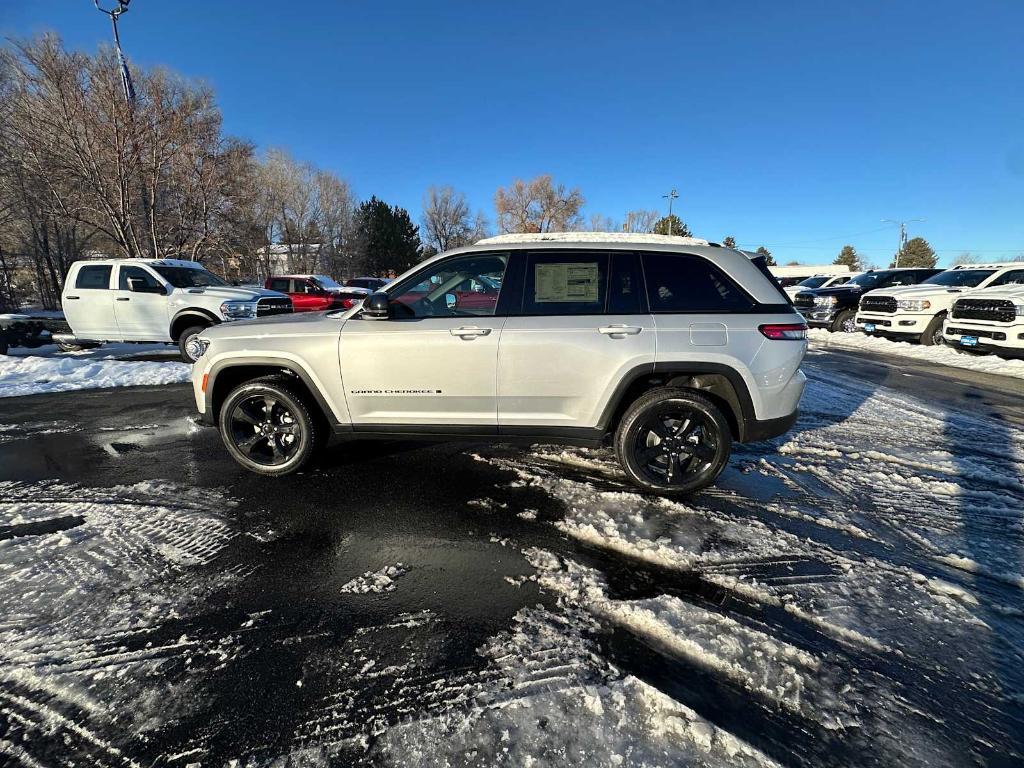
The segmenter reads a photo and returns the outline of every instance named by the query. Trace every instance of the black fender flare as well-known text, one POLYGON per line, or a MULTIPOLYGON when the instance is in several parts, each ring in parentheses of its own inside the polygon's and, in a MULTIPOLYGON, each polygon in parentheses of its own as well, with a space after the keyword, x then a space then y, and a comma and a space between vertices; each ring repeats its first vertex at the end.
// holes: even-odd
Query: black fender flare
POLYGON ((173 331, 176 325, 181 318, 192 317, 201 318, 209 322, 210 326, 219 324, 223 321, 210 311, 202 308, 194 307, 189 307, 178 311, 172 318, 169 327, 169 337, 176 341, 173 331))
POLYGON ((644 378, 653 377, 664 378, 667 382, 678 376, 720 375, 731 385, 734 396, 724 398, 734 412, 738 432, 737 441, 741 443, 750 439, 753 435, 757 421, 752 398, 747 384, 739 371, 732 367, 721 363, 703 362, 693 362, 665 362, 641 364, 629 370, 620 380, 604 408, 599 421, 599 427, 605 430, 611 429, 611 421, 622 403, 622 399, 633 384, 644 378))

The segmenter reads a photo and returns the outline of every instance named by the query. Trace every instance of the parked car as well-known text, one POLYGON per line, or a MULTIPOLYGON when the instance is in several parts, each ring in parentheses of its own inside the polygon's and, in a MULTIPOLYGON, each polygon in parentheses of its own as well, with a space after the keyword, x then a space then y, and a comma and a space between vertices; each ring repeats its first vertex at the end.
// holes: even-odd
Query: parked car
POLYGON ((194 261, 167 259, 113 259, 74 262, 69 270, 62 296, 62 305, 71 334, 53 334, 54 341, 68 350, 82 345, 109 342, 164 342, 178 344, 184 361, 193 363, 198 356, 197 336, 204 330, 224 322, 260 318, 293 312, 292 301, 284 294, 264 289, 232 287, 194 261))
POLYGON ((384 288, 390 281, 386 279, 373 277, 358 277, 345 280, 345 286, 366 289, 372 292, 384 288))
POLYGON ((798 293, 793 302, 811 327, 826 328, 831 331, 856 332, 856 315, 861 294, 874 289, 916 284, 942 271, 937 269, 901 268, 885 270, 868 270, 840 286, 798 293))
POLYGON ((992 352, 1005 356, 1024 356, 1024 284, 1006 284, 973 291, 970 295, 957 299, 945 321, 943 332, 949 344, 965 349, 992 352))
POLYGON ((943 324, 954 302, 965 293, 973 293, 977 289, 1024 283, 1024 263, 1011 264, 970 265, 958 266, 935 275, 917 285, 871 290, 861 297, 856 323, 858 328, 867 333, 903 340, 918 340, 925 345, 944 344, 943 324))
POLYGON ((641 489, 670 494, 688 493, 712 483, 727 463, 733 442, 747 443, 782 434, 794 424, 806 379, 798 368, 806 350, 806 326, 772 278, 762 257, 689 238, 593 233, 498 236, 426 260, 347 313, 305 314, 224 332, 214 327, 200 337, 205 354, 193 370, 194 399, 204 422, 217 425, 229 454, 245 468, 266 475, 287 475, 305 466, 325 440, 375 437, 563 442, 594 446, 613 444, 626 476, 641 489), (502 284, 496 302, 471 301, 459 288, 473 282, 502 284))
POLYGON ((264 288, 287 294, 292 300, 295 312, 322 311, 337 309, 349 309, 368 295, 370 291, 363 288, 341 286, 331 278, 323 275, 286 275, 266 278, 264 288))
POLYGON ((783 289, 791 299, 803 290, 814 290, 840 286, 846 283, 861 272, 851 272, 850 273, 838 275, 817 275, 807 278, 800 282, 794 285, 782 285, 783 289))

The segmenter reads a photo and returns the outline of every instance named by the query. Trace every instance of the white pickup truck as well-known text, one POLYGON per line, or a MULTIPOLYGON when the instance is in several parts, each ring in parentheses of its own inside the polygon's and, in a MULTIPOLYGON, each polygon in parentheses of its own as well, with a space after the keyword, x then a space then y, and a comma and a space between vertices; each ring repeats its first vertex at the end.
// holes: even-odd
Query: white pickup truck
POLYGON ((62 307, 72 334, 54 334, 54 340, 65 349, 105 342, 160 342, 177 344, 185 361, 191 363, 201 354, 194 338, 203 330, 226 321, 249 319, 293 312, 292 300, 284 294, 256 287, 233 287, 195 262, 171 259, 112 259, 74 262, 69 272, 62 295, 62 307))

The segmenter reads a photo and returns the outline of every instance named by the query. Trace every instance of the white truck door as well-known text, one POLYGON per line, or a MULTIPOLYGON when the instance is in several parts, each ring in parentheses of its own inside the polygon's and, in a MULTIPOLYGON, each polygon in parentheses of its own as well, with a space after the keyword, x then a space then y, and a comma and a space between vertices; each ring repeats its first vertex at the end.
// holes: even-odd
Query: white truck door
POLYGON ((87 340, 107 341, 120 339, 120 333, 115 320, 113 304, 113 292, 110 287, 113 268, 111 264, 82 264, 74 275, 74 285, 66 285, 62 299, 62 305, 66 319, 76 337, 87 340))
POLYGON ((114 293, 114 314, 123 339, 139 341, 170 341, 168 290, 158 278, 144 267, 133 265, 120 265, 118 269, 117 289, 114 293))

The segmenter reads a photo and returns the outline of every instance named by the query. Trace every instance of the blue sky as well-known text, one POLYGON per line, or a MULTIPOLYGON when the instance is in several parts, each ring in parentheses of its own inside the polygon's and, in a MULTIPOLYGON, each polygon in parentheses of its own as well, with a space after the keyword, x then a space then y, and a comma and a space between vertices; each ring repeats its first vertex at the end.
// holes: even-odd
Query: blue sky
MULTIPOLYGON (((121 25, 125 53, 137 64, 164 64, 215 86, 227 130, 265 147, 279 146, 347 178, 361 197, 377 196, 405 207, 418 219, 423 191, 431 184, 452 184, 492 218, 495 187, 545 172, 585 193, 588 212, 621 218, 626 209, 664 207, 661 195, 674 186, 680 191, 676 209, 696 234, 716 241, 731 233, 743 245, 767 244, 779 261, 829 262, 847 241, 876 263, 887 261, 897 243, 897 230, 880 219, 926 218, 909 230, 929 239, 945 261, 966 250, 994 260, 1024 253, 1024 4, 1016 0, 864 2, 570 2, 411 2, 134 0, 121 25)), ((21 36, 55 29, 68 45, 91 50, 110 37, 109 25, 88 0, 2 0, 0 34, 21 36)))

